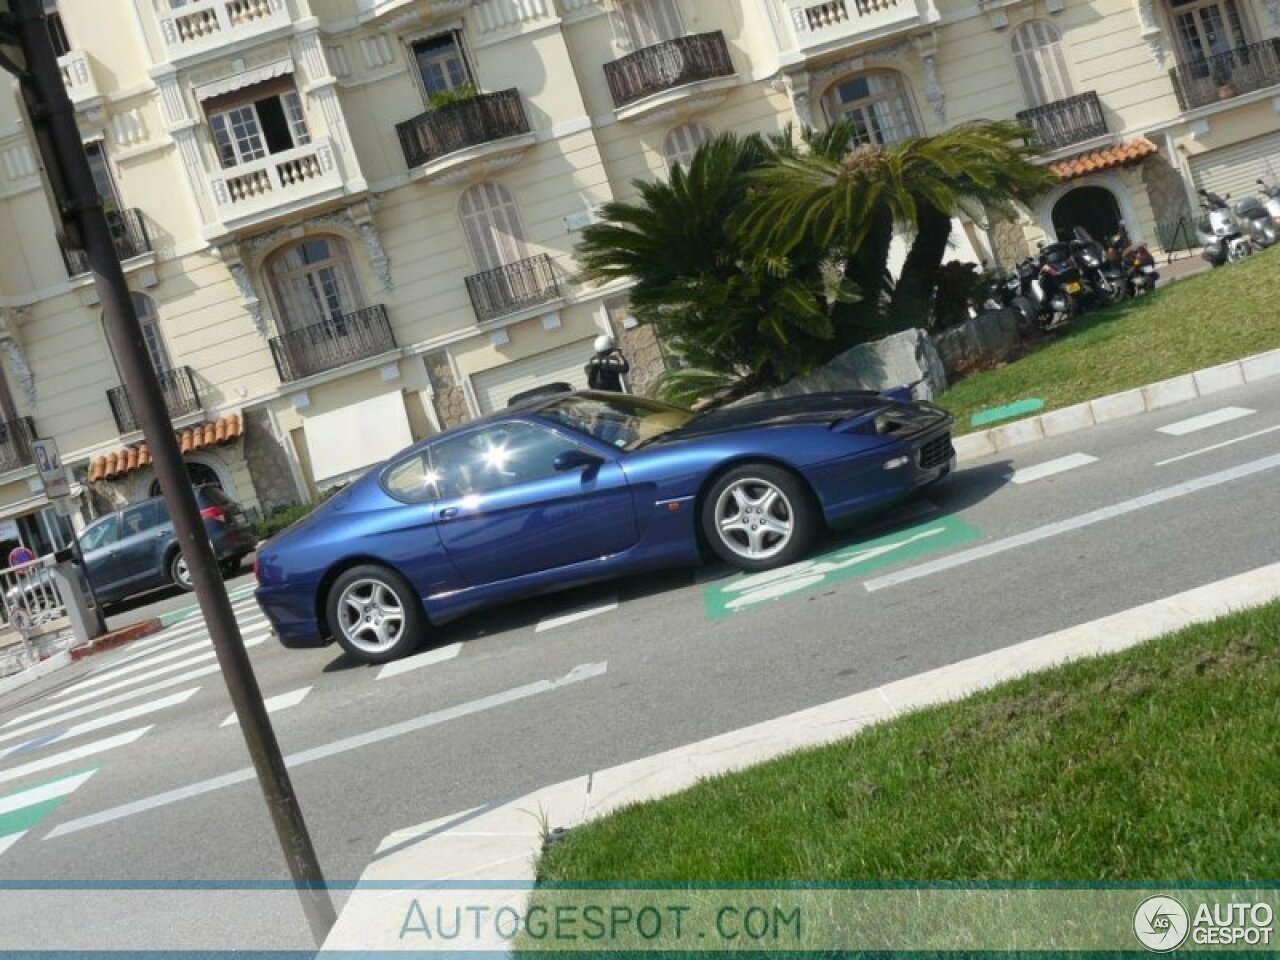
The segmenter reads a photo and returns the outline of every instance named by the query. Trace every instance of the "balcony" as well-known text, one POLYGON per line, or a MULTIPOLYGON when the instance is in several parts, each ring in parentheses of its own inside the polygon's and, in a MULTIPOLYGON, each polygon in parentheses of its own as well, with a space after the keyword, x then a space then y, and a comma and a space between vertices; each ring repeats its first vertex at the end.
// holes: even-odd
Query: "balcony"
MULTIPOLYGON (((199 411, 202 407, 192 368, 185 366, 157 373, 167 410, 171 418, 176 418, 199 411)), ((107 391, 107 396, 119 433, 123 435, 141 430, 141 425, 136 416, 132 403, 124 385, 107 391)))
POLYGON ((859 41, 876 39, 907 27, 926 22, 915 0, 825 0, 821 3, 810 0, 785 0, 796 49, 802 57, 827 52, 859 41))
POLYGON ((1280 82, 1280 38, 1274 38, 1174 67, 1170 73, 1180 107, 1184 111, 1202 107, 1243 94, 1264 89, 1280 82))
POLYGON ((604 70, 615 108, 621 109, 649 97, 703 81, 734 76, 735 70, 722 32, 715 32, 686 36, 644 48, 618 60, 604 64, 604 70))
POLYGON ((71 100, 78 107, 90 107, 99 103, 102 98, 90 59, 84 51, 74 50, 58 58, 59 65, 64 85, 71 100))
MULTIPOLYGON (((151 241, 141 212, 135 208, 106 212, 106 217, 118 258, 122 263, 152 251, 151 241)), ((88 273, 90 268, 86 251, 72 247, 63 247, 62 252, 68 275, 72 277, 88 273)))
POLYGON ((467 277, 465 282, 478 322, 484 322, 517 313, 536 306, 557 300, 561 296, 550 256, 542 254, 467 277))
POLYGON ((29 416, 7 422, 0 422, 0 473, 15 470, 25 466, 32 465, 34 461, 31 444, 36 435, 33 422, 29 416))
POLYGON ((1028 143, 1044 152, 1050 152, 1105 135, 1109 132, 1097 93, 1090 91, 1030 109, 1015 114, 1017 121, 1032 130, 1028 143))
POLYGON ((318 138, 310 144, 270 155, 257 160, 220 170, 210 176, 210 186, 216 217, 224 228, 241 227, 293 211, 303 205, 341 195, 345 186, 337 160, 337 153, 330 139, 318 138))
POLYGON ((331 370, 393 350, 397 346, 383 305, 373 305, 271 338, 270 347, 281 382, 291 382, 331 370))
POLYGON ((161 12, 159 19, 161 30, 170 59, 174 62, 224 48, 230 44, 258 37, 291 24, 291 19, 286 0, 194 0, 161 12))
POLYGON ((460 172, 459 168, 478 162, 491 168, 513 162, 534 140, 521 98, 516 88, 478 95, 433 109, 397 125, 396 129, 407 166, 426 179, 443 179, 449 172, 460 172))

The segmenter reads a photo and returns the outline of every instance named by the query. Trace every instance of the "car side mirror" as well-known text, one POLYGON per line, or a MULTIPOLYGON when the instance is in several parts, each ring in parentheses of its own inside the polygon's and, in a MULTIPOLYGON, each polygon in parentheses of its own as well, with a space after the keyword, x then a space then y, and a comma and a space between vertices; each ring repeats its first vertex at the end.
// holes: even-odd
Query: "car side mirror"
POLYGON ((604 462, 603 458, 578 448, 574 448, 558 454, 553 461, 553 469, 558 472, 566 472, 582 468, 591 469, 598 467, 604 462))

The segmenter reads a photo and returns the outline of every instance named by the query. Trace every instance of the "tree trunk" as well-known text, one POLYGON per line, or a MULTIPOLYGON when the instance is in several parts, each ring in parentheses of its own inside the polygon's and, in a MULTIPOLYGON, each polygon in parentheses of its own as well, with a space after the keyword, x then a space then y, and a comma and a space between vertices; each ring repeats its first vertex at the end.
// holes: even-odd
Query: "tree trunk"
POLYGON ((875 337, 883 326, 882 299, 887 287, 887 270, 889 253, 893 235, 893 219, 887 208, 877 212, 862 244, 848 255, 845 265, 844 275, 857 286, 861 299, 856 303, 838 305, 834 315, 836 339, 840 352, 875 337))
POLYGON ((907 255, 890 303, 889 316, 895 330, 927 326, 930 308, 936 287, 938 271, 946 254, 951 228, 951 218, 931 205, 922 204, 918 207, 916 237, 907 255))

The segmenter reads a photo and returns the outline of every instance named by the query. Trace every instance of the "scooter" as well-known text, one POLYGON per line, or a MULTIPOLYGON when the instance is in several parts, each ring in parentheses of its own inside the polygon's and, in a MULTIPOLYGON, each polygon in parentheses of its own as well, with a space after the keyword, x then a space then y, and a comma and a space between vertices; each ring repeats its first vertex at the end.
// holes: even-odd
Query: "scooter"
POLYGON ((1280 227, 1270 214, 1262 201, 1257 196, 1247 196, 1236 202, 1233 209, 1237 222, 1243 225, 1251 243, 1255 248, 1264 249, 1280 241, 1280 227))
POLYGON ((1155 264, 1155 260, 1145 244, 1132 245, 1125 225, 1121 221, 1118 231, 1107 242, 1106 255, 1109 262, 1123 271, 1130 296, 1152 292, 1160 276, 1155 264))
POLYGON ((1200 256, 1215 267, 1242 259, 1254 252, 1250 240, 1242 235, 1236 220, 1226 202, 1231 196, 1221 197, 1202 188, 1199 192, 1203 199, 1202 206, 1207 212, 1207 229, 1201 229, 1204 245, 1200 256))
POLYGON ((1255 181, 1259 186, 1261 195, 1268 214, 1280 224, 1280 186, 1268 187, 1264 180, 1260 178, 1255 181))
POLYGON ((1095 241, 1085 228, 1076 225, 1073 229, 1074 240, 1071 244, 1073 258, 1080 270, 1084 293, 1093 293, 1093 298, 1104 306, 1119 302, 1129 295, 1129 285, 1123 268, 1110 262, 1102 245, 1095 241))

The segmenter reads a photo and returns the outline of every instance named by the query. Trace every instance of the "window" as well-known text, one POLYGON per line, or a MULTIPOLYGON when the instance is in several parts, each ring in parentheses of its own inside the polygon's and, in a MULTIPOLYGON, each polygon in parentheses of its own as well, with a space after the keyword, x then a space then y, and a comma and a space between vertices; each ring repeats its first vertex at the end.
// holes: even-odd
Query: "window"
POLYGON ((1012 36, 1012 47, 1018 78, 1027 104, 1033 107, 1068 98, 1074 93, 1059 32, 1054 25, 1045 21, 1034 20, 1020 25, 1012 36))
POLYGON ((298 241, 273 255, 268 262, 267 270, 284 331, 326 324, 358 309, 361 299, 352 268, 347 243, 338 237, 316 236, 298 241))
POLYGON ((172 369, 165 343, 163 339, 154 303, 147 295, 131 292, 131 300, 141 328, 143 336, 153 368, 157 374, 163 374, 172 369))
POLYGON ((228 102, 222 97, 217 98, 218 106, 205 105, 220 164, 224 168, 229 168, 311 143, 301 99, 295 89, 285 89, 263 96, 263 84, 255 99, 238 102, 228 102))
POLYGON ((151 499, 127 508, 122 513, 123 537, 135 536, 150 531, 168 521, 168 513, 163 500, 151 499))
POLYGON ((82 551, 86 552, 114 544, 119 540, 119 516, 113 514, 88 526, 80 537, 80 544, 82 551))
POLYGON ((426 97, 430 98, 471 84, 471 78, 457 34, 450 33, 413 44, 412 49, 426 97))
POLYGON ((506 188, 496 182, 482 182, 471 187, 463 193, 458 206, 468 244, 477 267, 482 271, 495 269, 503 265, 525 259, 527 255, 521 226, 515 202, 506 188))
POLYGON ((917 136, 917 130, 905 85, 900 75, 891 71, 877 71, 849 77, 835 84, 823 97, 823 105, 829 122, 833 124, 845 119, 853 120, 855 126, 853 143, 887 145, 917 136))
POLYGON ((1235 0, 1170 0, 1179 50, 1188 63, 1223 54, 1248 44, 1244 22, 1235 0))
POLYGON ((101 141, 92 141, 84 144, 85 150, 98 194, 103 203, 105 211, 109 214, 118 210, 120 205, 113 179, 101 141))
POLYGON ((60 58, 70 52, 72 48, 62 20, 56 5, 56 0, 47 0, 43 3, 47 27, 55 55, 60 58))
POLYGON ((405 502, 417 503, 430 501, 439 498, 438 477, 430 466, 428 454, 424 449, 390 467, 383 479, 384 487, 390 495, 405 502))
POLYGON ((715 135, 713 130, 702 123, 686 123, 672 129, 664 140, 662 150, 664 158, 669 168, 679 165, 688 168, 698 148, 712 140, 715 135))
POLYGON ((580 448, 554 431, 523 422, 503 422, 434 443, 429 448, 430 462, 433 469, 430 479, 441 498, 455 498, 484 493, 520 484, 533 482, 557 475, 553 462, 560 453, 580 448))
POLYGON ((675 0, 627 0, 622 5, 622 13, 632 49, 640 49, 685 36, 685 29, 675 0))

